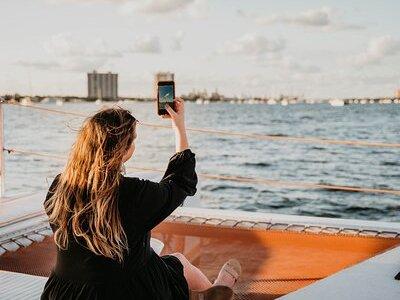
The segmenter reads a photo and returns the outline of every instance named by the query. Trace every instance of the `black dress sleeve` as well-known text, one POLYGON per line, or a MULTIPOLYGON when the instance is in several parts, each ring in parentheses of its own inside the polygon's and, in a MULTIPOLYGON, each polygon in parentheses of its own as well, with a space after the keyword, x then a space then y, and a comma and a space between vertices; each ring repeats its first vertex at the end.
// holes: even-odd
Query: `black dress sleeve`
POLYGON ((149 180, 138 179, 137 185, 132 182, 128 182, 130 193, 129 197, 134 197, 132 221, 147 231, 152 229, 172 213, 178 206, 182 205, 187 196, 193 196, 197 191, 196 186, 198 181, 195 169, 195 155, 189 148, 180 152, 175 153, 170 159, 165 173, 160 182, 153 182, 149 180), (132 186, 136 185, 137 189, 132 186))
MULTIPOLYGON (((47 203, 50 199, 51 197, 54 193, 56 188, 59 181, 60 175, 62 174, 57 174, 50 186, 45 198, 44 202, 43 203, 44 208, 45 208, 47 203)), ((51 229, 52 227, 53 233, 56 229, 56 225, 52 223, 50 223, 51 229)), ((47 214, 47 211, 46 212, 47 214)))
POLYGON ((57 174, 53 180, 46 195, 43 205, 46 205, 47 202, 54 193, 56 188, 61 174, 57 174))

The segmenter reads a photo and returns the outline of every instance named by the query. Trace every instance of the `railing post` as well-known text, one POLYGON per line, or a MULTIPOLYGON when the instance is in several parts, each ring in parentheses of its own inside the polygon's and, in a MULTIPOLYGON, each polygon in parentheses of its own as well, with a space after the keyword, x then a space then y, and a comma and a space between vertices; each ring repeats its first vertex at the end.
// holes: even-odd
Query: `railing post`
POLYGON ((3 127, 4 123, 3 108, 3 100, 0 100, 0 201, 1 203, 1 199, 4 195, 4 191, 5 172, 4 159, 4 136, 3 127))

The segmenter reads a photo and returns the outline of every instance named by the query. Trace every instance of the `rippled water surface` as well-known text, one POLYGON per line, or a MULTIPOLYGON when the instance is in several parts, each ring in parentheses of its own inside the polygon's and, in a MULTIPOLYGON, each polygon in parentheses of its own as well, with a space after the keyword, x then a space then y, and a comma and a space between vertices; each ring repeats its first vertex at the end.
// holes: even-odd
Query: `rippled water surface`
MULTIPOLYGON (((275 142, 264 140, 238 138, 218 135, 190 132, 189 137, 192 150, 197 154, 197 172, 215 174, 236 175, 261 178, 389 189, 400 189, 400 148, 350 147, 346 146, 289 142, 275 142)), ((400 144, 400 105, 357 105, 341 107, 332 107, 328 105, 303 105, 275 106, 259 104, 251 105, 247 104, 237 105, 220 103, 207 105, 187 103, 187 126, 265 134, 318 137, 337 139, 377 141, 400 144)), ((385 194, 375 194, 273 187, 267 185, 200 179, 198 192, 194 200, 189 200, 188 205, 204 207, 321 216, 400 221, 400 196, 385 194)), ((66 156, 75 137, 83 118, 68 115, 52 114, 21 107, 5 106, 5 147, 37 151, 66 156)), ((47 180, 62 170, 65 161, 43 157, 9 154, 5 153, 6 167, 6 195, 12 195, 48 188, 47 180)), ((127 167, 133 166, 165 168, 169 158, 174 152, 174 138, 171 130, 139 126, 136 152, 133 158, 127 163, 127 167)), ((120 105, 129 108, 139 120, 166 125, 169 121, 158 118, 154 111, 154 103, 126 102, 120 105)), ((98 110, 101 106, 90 103, 68 103, 60 107, 53 104, 42 104, 41 107, 88 113, 98 110)))

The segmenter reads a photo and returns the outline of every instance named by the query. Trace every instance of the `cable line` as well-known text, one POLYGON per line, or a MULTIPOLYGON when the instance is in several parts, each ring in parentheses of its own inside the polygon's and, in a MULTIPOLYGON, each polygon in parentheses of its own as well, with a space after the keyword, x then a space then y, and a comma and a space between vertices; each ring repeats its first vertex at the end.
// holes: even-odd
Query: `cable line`
MULTIPOLYGON (((315 137, 303 137, 289 136, 269 135, 253 133, 237 132, 233 131, 217 130, 205 128, 195 128, 187 127, 187 131, 202 133, 208 133, 227 136, 260 140, 283 141, 296 142, 300 143, 321 144, 336 145, 360 147, 377 147, 396 148, 400 148, 400 143, 389 143, 374 141, 348 140, 331 139, 315 137)), ((70 115, 82 117, 88 117, 89 115, 77 112, 59 110, 37 106, 29 105, 24 105, 17 103, 6 103, 5 104, 45 111, 51 113, 56 113, 66 115, 70 115)), ((168 129, 172 126, 145 122, 139 122, 141 125, 153 128, 163 128, 168 129)))
MULTIPOLYGON (((400 190, 388 189, 379 189, 364 187, 345 186, 341 185, 323 184, 295 181, 289 181, 273 179, 247 177, 239 176, 217 174, 199 173, 198 176, 204 178, 209 179, 229 181, 245 183, 261 184, 264 185, 285 188, 317 189, 320 189, 342 191, 352 192, 373 193, 390 194, 400 196, 400 190)), ((14 149, 3 149, 9 153, 17 153, 25 155, 30 155, 65 160, 67 156, 49 154, 26 150, 14 149)), ((126 170, 133 170, 144 171, 159 172, 163 173, 165 170, 155 168, 139 167, 127 167, 126 170)))

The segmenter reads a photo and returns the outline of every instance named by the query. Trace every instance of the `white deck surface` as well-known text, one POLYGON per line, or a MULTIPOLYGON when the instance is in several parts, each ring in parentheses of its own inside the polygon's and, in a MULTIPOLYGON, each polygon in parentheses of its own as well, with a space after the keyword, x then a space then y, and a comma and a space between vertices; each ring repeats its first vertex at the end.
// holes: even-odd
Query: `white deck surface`
POLYGON ((352 267, 348 268, 304 288, 278 299, 287 300, 310 300, 314 299, 333 300, 353 300, 357 299, 370 300, 400 300, 400 281, 394 279, 394 277, 400 270, 400 246, 367 260, 352 267))
POLYGON ((5 300, 30 300, 39 299, 42 292, 47 279, 46 277, 36 276, 11 272, 4 271, 0 271, 0 299, 5 300))

